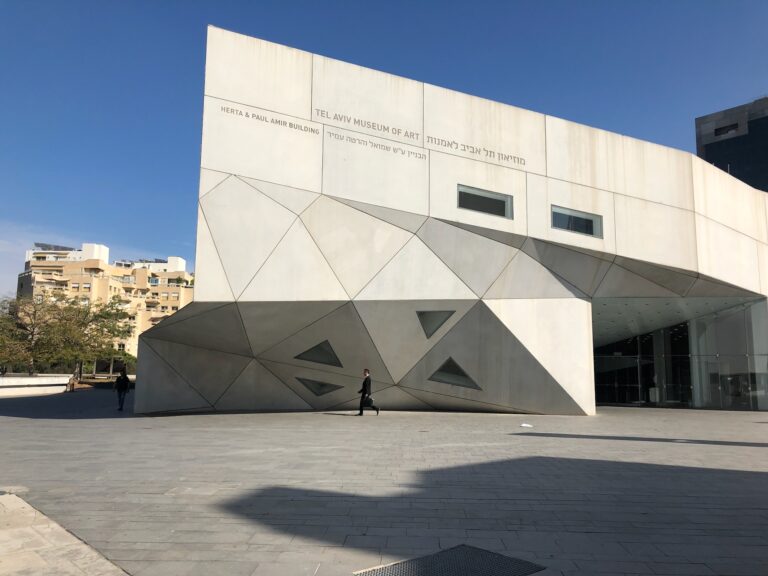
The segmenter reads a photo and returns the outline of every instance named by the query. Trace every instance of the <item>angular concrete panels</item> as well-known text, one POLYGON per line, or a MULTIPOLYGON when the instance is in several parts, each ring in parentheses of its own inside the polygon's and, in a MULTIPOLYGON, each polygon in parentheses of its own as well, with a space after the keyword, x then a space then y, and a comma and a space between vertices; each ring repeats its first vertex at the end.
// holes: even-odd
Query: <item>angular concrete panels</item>
POLYGON ((444 263, 417 237, 413 237, 397 254, 368 284, 357 296, 356 300, 382 300, 473 299, 477 297, 458 276, 444 263))
MULTIPOLYGON (((593 347, 760 299, 768 290, 768 197, 684 152, 217 29, 210 28, 206 69, 194 302, 141 336, 136 411, 357 410, 363 368, 371 368, 376 403, 384 409, 594 414, 593 347)), ((767 326, 755 325, 754 334, 768 333, 767 326)))
POLYGON ((173 412, 211 410, 211 405, 195 390, 156 352, 149 345, 143 336, 139 343, 138 357, 140 361, 137 368, 137 383, 134 404, 134 409, 137 413, 160 412, 173 412))
POLYGON ((418 236, 478 297, 482 296, 499 275, 503 268, 508 264, 519 250, 435 219, 429 218, 418 232, 418 236))
POLYGON ((318 198, 319 194, 317 193, 263 181, 258 180, 251 178, 241 177, 242 180, 286 208, 298 215, 302 213, 308 206, 318 198))
POLYGON ((296 220, 255 276, 245 289, 240 297, 241 301, 346 300, 348 296, 326 260, 300 220, 296 220))
POLYGON ((591 316, 591 304, 581 299, 562 299, 528 300, 524 299, 484 301, 487 306, 504 324, 518 340, 536 359, 586 414, 594 414, 594 400, 591 316))
POLYGON ((328 373, 339 374, 362 378, 363 369, 368 368, 379 382, 393 383, 366 328, 352 303, 350 302, 327 315, 257 356, 259 359, 283 364, 309 368, 328 373))
POLYGON ((475 304, 477 300, 449 300, 363 301, 357 300, 355 305, 366 328, 385 365, 395 382, 399 381, 475 304), (431 313, 440 313, 442 322, 424 326, 425 316, 431 313))
POLYGON ((349 295, 353 297, 387 264, 413 235, 398 227, 373 217, 361 211, 326 197, 321 197, 301 217, 303 222, 349 295), (350 250, 349 246, 356 246, 357 250, 350 250))
POLYGON ((264 367, 257 360, 252 360, 236 379, 226 390, 214 405, 217 410, 247 411, 289 411, 312 410, 311 406, 305 402, 295 393, 264 367))
POLYGON ((205 218, 201 209, 198 209, 198 216, 196 250, 196 278, 194 298, 196 302, 212 302, 231 301, 235 299, 205 218))
POLYGON ((200 204, 234 296, 239 297, 245 287, 261 267, 291 226, 296 217, 294 213, 236 177, 231 177, 201 199, 200 204))

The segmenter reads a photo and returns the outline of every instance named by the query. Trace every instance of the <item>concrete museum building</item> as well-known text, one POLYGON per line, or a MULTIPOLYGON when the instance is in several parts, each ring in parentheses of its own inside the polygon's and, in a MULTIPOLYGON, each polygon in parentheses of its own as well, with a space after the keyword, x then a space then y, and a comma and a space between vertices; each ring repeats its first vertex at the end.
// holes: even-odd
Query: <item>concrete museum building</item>
POLYGON ((210 27, 208 32, 194 301, 141 336, 135 404, 136 412, 356 409, 363 367, 371 370, 375 400, 383 409, 458 410, 594 415, 596 401, 734 409, 768 409, 768 196, 689 153, 210 27))

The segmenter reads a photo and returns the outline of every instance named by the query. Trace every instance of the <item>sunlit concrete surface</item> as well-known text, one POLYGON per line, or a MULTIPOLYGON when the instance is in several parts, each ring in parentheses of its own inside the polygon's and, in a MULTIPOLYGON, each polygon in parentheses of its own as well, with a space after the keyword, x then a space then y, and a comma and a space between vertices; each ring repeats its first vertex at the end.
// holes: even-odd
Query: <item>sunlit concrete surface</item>
POLYGON ((109 562, 89 546, 32 507, 16 494, 0 494, 0 575, 19 574, 43 576, 125 576, 125 572, 109 562))
POLYGON ((132 575, 148 576, 159 574, 337 575, 466 543, 548 566, 545 575, 644 574, 761 575, 768 573, 768 420, 762 413, 614 408, 599 408, 595 418, 439 412, 389 412, 357 418, 350 412, 194 415, 166 417, 139 417, 116 411, 116 397, 111 391, 92 390, 44 397, 0 400, 0 485, 25 486, 24 499, 132 575))

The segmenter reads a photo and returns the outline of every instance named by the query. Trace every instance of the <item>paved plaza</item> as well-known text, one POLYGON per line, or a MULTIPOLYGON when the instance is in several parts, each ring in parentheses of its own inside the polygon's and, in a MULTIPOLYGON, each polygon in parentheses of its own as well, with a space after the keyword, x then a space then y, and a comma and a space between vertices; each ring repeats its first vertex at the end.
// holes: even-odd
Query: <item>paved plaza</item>
POLYGON ((0 399, 0 488, 15 493, 131 575, 331 576, 344 574, 465 543, 547 566, 542 575, 645 574, 768 575, 768 414, 617 408, 600 408, 596 417, 390 412, 358 418, 347 412, 138 417, 116 411, 112 392, 96 390, 36 397, 0 399))

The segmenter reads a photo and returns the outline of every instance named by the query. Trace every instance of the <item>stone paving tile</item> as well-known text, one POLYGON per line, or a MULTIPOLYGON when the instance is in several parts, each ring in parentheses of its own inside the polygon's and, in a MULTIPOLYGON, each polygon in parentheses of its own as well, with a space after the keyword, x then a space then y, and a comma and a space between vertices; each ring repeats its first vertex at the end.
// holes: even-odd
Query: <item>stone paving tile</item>
MULTIPOLYGON (((267 574, 331 576, 428 554, 457 543, 469 543, 548 566, 546 574, 723 574, 765 576, 768 572, 768 464, 763 416, 751 413, 602 408, 596 417, 388 412, 376 419, 333 418, 323 414, 221 414, 147 418, 114 415, 112 395, 90 390, 43 403, 34 398, 0 400, 0 468, 3 482, 27 488, 29 502, 132 574, 207 568, 222 562, 234 563, 233 571, 252 567, 254 576, 267 574), (364 436, 367 453, 355 450, 364 436), (522 421, 531 423, 535 428, 520 430, 522 421)), ((35 531, 18 533, 25 543, 46 536, 35 531)), ((17 553, 36 553, 16 546, 17 553)), ((12 546, 0 537, 0 548, 12 546)))
POLYGON ((124 576, 124 572, 88 545, 82 542, 17 496, 12 494, 0 494, 0 575, 47 575, 66 576, 70 575, 85 576, 124 576))

